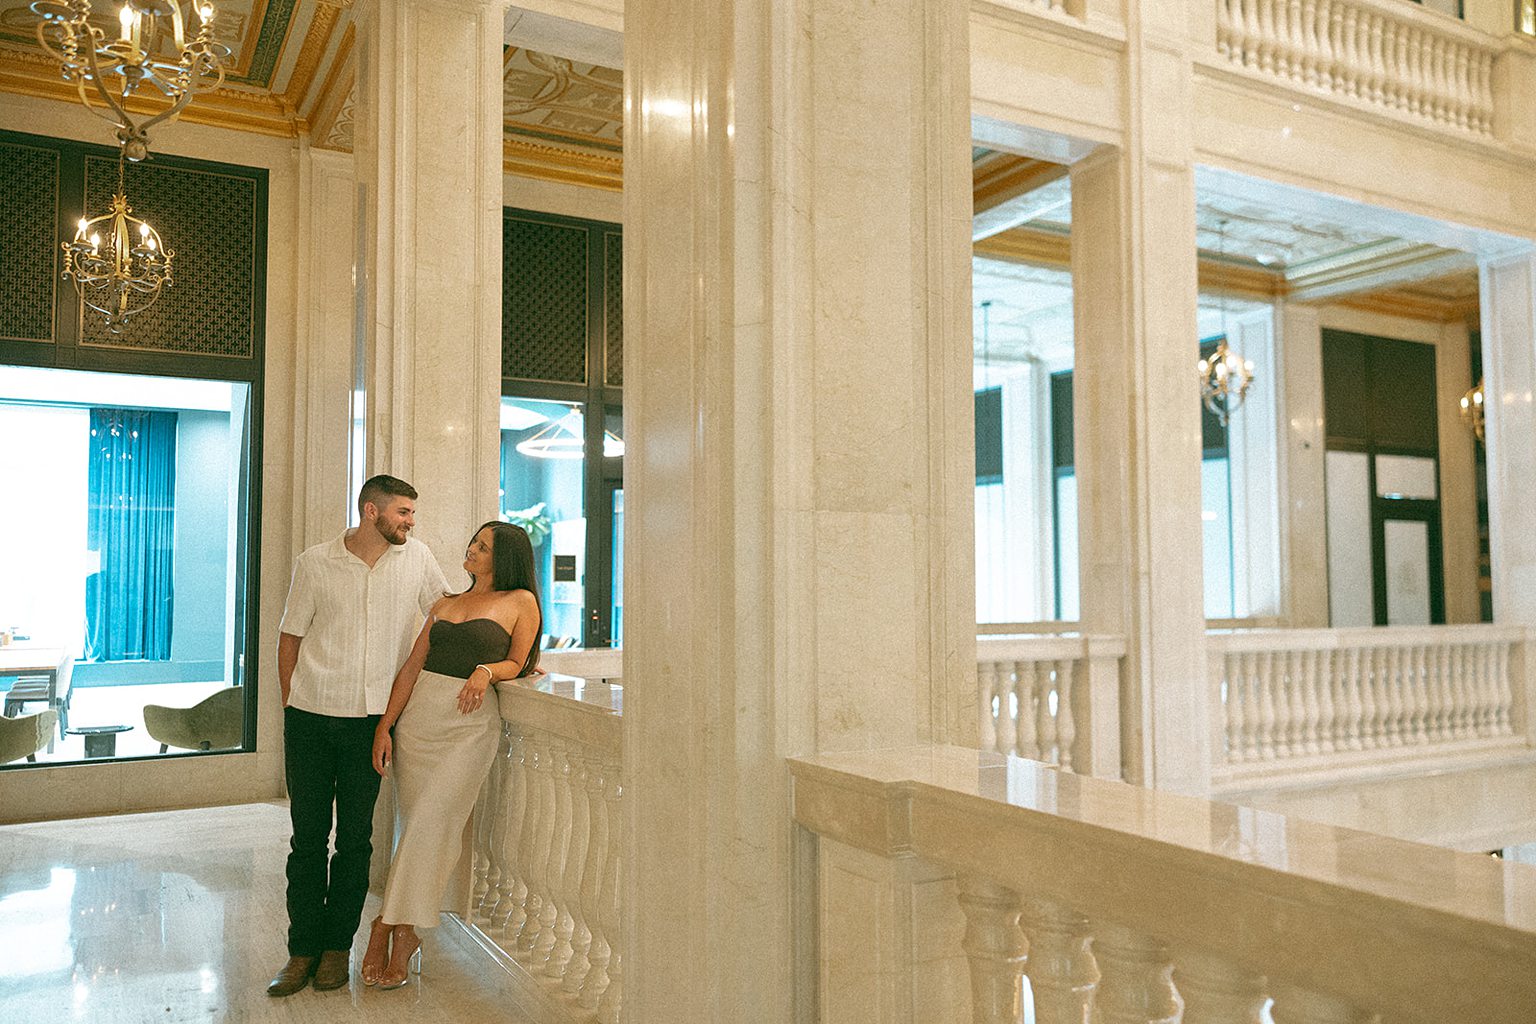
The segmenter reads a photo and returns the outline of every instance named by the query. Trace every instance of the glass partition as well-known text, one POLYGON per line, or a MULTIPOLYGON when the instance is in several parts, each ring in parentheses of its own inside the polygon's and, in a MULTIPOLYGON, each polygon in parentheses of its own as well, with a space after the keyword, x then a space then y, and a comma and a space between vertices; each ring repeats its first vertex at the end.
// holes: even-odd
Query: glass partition
POLYGON ((11 766, 242 748, 245 740, 246 542, 250 513, 248 494, 250 385, 245 383, 0 366, 0 474, 7 496, 0 509, 0 688, 4 697, 4 720, 0 722, 0 760, 11 766))

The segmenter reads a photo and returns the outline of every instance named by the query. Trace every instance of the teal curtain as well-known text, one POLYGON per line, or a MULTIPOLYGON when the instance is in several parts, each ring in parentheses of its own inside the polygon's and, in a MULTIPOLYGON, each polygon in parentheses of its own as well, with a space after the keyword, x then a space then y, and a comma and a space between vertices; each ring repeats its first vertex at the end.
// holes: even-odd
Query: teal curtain
POLYGON ((176 412, 94 408, 90 411, 88 548, 100 554, 100 570, 86 580, 86 658, 93 661, 170 659, 173 598, 172 590, 177 416, 176 412))

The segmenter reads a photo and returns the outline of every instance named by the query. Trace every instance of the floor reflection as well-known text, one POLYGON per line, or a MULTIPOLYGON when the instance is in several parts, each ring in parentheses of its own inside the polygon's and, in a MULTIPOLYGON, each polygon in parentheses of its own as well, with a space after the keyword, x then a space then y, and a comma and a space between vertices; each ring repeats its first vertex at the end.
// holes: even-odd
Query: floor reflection
MULTIPOLYGON (((204 1021, 409 1021, 413 1024, 484 1019, 514 1022, 500 973, 450 921, 427 939, 427 974, 407 988, 389 993, 365 988, 354 978, 351 988, 326 994, 307 990, 281 1001, 264 996, 265 982, 285 958, 284 865, 288 838, 287 807, 275 803, 0 827, 0 1019, 9 1024, 138 1024, 204 1021)), ((354 965, 361 956, 362 941, 354 948, 354 965)))

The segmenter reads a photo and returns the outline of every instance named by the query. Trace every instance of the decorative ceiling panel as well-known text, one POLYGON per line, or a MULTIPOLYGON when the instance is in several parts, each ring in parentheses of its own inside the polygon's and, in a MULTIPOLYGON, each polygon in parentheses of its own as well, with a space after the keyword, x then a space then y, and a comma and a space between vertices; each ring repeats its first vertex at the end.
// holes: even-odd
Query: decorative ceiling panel
POLYGON ((505 53, 503 93, 506 135, 561 146, 574 146, 612 154, 622 153, 623 121, 623 84, 621 71, 515 47, 505 53))
MULTIPOLYGON (((293 21, 298 0, 216 0, 215 37, 231 50, 231 66, 226 81, 268 89, 293 21)), ((30 0, 0 0, 0 42, 14 47, 36 49, 36 27, 39 18, 30 9, 30 0)), ((93 0, 93 19, 110 38, 117 34, 119 4, 93 0)), ((168 34, 162 30, 153 43, 160 53, 174 60, 174 47, 168 34)), ((190 33, 196 22, 194 15, 187 28, 190 33)))

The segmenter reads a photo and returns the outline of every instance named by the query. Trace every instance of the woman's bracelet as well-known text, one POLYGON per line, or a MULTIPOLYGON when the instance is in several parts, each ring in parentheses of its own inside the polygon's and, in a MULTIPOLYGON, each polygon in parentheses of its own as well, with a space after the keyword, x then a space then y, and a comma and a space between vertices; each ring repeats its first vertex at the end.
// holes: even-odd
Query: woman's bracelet
POLYGON ((482 663, 475 666, 475 671, 483 669, 486 671, 488 678, 488 685, 493 685, 498 681, 495 676, 489 664, 482 663))

